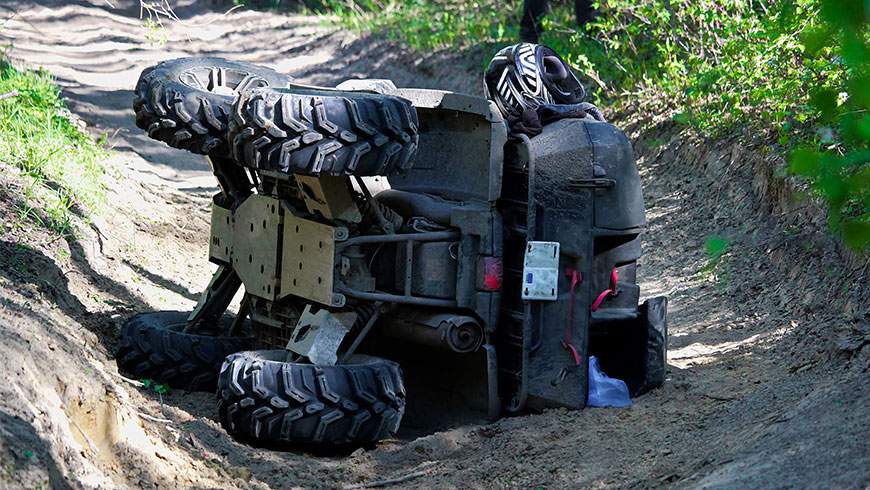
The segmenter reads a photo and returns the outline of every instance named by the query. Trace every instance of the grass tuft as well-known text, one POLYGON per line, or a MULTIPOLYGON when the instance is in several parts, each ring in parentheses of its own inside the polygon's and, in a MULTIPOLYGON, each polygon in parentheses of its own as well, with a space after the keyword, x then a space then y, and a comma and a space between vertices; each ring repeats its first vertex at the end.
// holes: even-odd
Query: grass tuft
POLYGON ((16 91, 19 95, 0 100, 0 163, 18 170, 25 183, 19 211, 20 222, 32 221, 61 235, 73 234, 73 216, 87 219, 87 213, 97 211, 105 200, 105 189, 102 180, 104 173, 102 162, 108 152, 79 126, 79 122, 67 109, 51 76, 44 71, 19 70, 4 58, 0 58, 0 94, 16 91))

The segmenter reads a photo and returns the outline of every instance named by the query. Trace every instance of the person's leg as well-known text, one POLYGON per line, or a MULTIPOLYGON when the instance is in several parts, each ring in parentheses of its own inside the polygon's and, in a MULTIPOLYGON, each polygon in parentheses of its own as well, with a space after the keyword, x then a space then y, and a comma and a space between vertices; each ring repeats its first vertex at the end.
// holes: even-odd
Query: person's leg
POLYGON ((592 0, 575 0, 575 15, 579 27, 583 27, 588 22, 592 20, 595 15, 595 11, 592 4, 592 0))
POLYGON ((523 42, 537 43, 541 29, 540 20, 546 12, 548 8, 548 0, 524 0, 523 13, 520 25, 520 37, 523 42))

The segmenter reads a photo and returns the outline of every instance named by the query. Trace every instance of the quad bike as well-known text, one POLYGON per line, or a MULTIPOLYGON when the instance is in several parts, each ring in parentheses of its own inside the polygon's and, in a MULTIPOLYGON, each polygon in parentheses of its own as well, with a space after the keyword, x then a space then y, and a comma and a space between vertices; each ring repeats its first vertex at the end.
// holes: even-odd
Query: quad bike
POLYGON ((262 67, 206 58, 165 62, 143 73, 136 90, 136 122, 151 136, 181 149, 207 154, 221 191, 213 197, 209 258, 218 268, 192 313, 162 312, 136 315, 123 328, 117 356, 120 369, 132 375, 156 379, 183 390, 217 390, 220 423, 232 436, 248 442, 335 445, 371 443, 396 434, 406 409, 427 419, 450 419, 455 408, 476 409, 489 418, 557 406, 581 409, 586 404, 588 355, 597 355, 607 374, 625 380, 635 396, 664 382, 666 337, 666 298, 652 298, 640 305, 636 273, 645 218, 639 178, 628 139, 613 125, 586 119, 567 119, 548 125, 538 137, 509 138, 500 113, 488 99, 436 90, 400 89, 385 80, 352 80, 331 89, 304 86, 262 67), (235 317, 225 313, 242 286, 244 291, 235 317))

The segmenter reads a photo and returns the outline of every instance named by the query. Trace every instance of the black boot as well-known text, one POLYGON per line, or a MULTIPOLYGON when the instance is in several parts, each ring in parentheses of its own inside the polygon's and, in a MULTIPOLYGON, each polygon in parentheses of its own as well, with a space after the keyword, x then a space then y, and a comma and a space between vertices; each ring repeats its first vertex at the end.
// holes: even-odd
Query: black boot
POLYGON ((548 0, 525 0, 523 7, 523 14, 520 25, 520 37, 522 41, 537 44, 539 39, 539 35, 543 30, 540 21, 548 9, 548 0))

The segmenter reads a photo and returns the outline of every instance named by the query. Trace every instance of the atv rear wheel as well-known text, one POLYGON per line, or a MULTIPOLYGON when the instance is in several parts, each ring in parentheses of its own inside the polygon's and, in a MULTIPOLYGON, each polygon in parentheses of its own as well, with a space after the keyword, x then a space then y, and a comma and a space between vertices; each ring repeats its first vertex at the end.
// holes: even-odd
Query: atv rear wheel
POLYGON ((285 362, 287 350, 268 350, 244 352, 229 356, 222 367, 218 383, 218 405, 220 422, 227 432, 241 441, 262 444, 283 444, 341 446, 373 443, 392 435, 397 431, 405 409, 405 394, 401 371, 398 364, 384 359, 355 355, 351 364, 327 366, 285 362))
POLYGON ((267 68, 247 63, 230 61, 219 58, 181 58, 160 63, 143 71, 135 89, 134 108, 137 126, 147 131, 150 137, 164 142, 173 147, 184 149, 195 153, 227 156, 228 148, 225 141, 228 118, 232 110, 232 104, 240 92, 259 87, 283 87, 292 82, 292 78, 267 68))
POLYGON ((172 388, 193 391, 214 391, 221 364, 228 355, 252 348, 252 339, 247 337, 223 337, 191 334, 182 332, 190 313, 171 311, 139 314, 133 317, 123 326, 116 356, 119 371, 138 379, 148 379, 167 384, 172 388))
POLYGON ((234 106, 234 111, 228 136, 234 159, 245 166, 289 173, 368 176, 387 175, 410 168, 417 148, 418 138, 418 120, 416 111, 409 101, 394 96, 361 92, 350 92, 327 89, 293 87, 289 89, 256 89, 244 93, 234 106))

